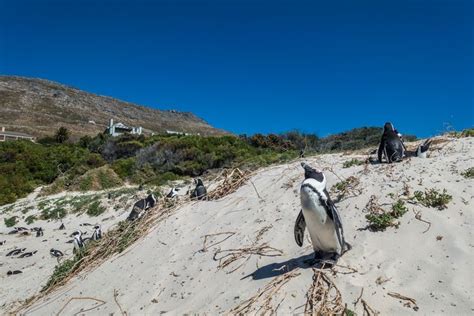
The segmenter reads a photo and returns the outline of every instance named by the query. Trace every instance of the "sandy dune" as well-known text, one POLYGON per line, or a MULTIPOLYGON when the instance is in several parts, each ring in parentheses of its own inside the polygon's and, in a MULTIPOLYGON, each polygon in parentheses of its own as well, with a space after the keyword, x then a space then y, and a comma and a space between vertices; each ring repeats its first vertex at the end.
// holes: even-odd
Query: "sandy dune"
MULTIPOLYGON (((291 163, 262 169, 234 193, 216 201, 189 202, 163 221, 125 252, 108 260, 97 268, 80 275, 63 287, 24 310, 25 314, 46 315, 61 312, 68 315, 87 310, 87 314, 121 314, 120 307, 130 315, 168 313, 174 314, 195 313, 228 313, 270 283, 288 277, 287 281, 270 297, 269 306, 280 314, 303 313, 307 292, 312 283, 313 270, 303 262, 312 256, 312 250, 308 237, 301 249, 295 244, 292 227, 300 209, 299 186, 304 176, 299 160, 291 163), (270 254, 278 256, 248 255, 220 269, 227 257, 216 261, 230 250, 262 245, 275 248, 270 254), (203 250, 204 235, 218 233, 228 233, 209 237, 203 250)), ((366 159, 365 155, 334 154, 308 158, 306 162, 326 169, 329 189, 342 179, 354 176, 361 182, 337 204, 345 226, 346 239, 354 247, 339 260, 334 274, 326 272, 339 289, 348 308, 362 316, 364 307, 360 301, 354 306, 362 291, 362 299, 381 314, 439 314, 468 315, 474 312, 473 266, 474 262, 472 227, 473 221, 473 180, 465 179, 460 173, 474 164, 474 139, 466 138, 437 144, 429 159, 412 158, 396 164, 379 164, 342 168, 343 162, 355 158, 366 159), (407 203, 409 211, 400 219, 399 229, 391 227, 381 233, 366 230, 365 206, 373 195, 384 208, 389 209, 406 188, 411 192, 428 189, 446 190, 453 198, 447 209, 441 210, 407 203), (416 300, 416 305, 405 306, 406 301, 389 296, 391 291, 416 300)), ((1 301, 6 309, 16 299, 23 299, 35 293, 46 281, 54 266, 42 269, 41 276, 26 274, 5 277, 9 259, 5 261, 6 246, 0 246, 1 301)), ((45 253, 24 261, 26 267, 42 260, 53 260, 45 253)), ((245 311, 254 314, 263 304, 263 297, 245 311)), ((33 239, 29 238, 23 244, 32 247, 33 239)), ((331 195, 334 200, 338 195, 332 191, 331 195)))

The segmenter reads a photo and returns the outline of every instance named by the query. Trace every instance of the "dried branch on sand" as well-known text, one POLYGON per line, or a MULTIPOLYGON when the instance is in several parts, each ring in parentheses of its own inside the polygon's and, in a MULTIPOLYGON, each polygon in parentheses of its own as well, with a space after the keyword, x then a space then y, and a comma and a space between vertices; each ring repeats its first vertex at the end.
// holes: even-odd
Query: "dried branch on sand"
POLYGON ((419 309, 416 303, 416 300, 412 298, 407 297, 395 292, 388 292, 387 294, 392 297, 405 301, 407 302, 403 305, 410 308, 412 308, 416 311, 419 309))
POLYGON ((333 282, 326 274, 326 273, 319 269, 313 268, 314 275, 313 276, 313 282, 307 292, 307 300, 305 306, 305 314, 318 315, 341 315, 345 310, 345 306, 342 301, 342 297, 340 291, 333 282))
POLYGON ((244 301, 229 311, 229 314, 233 315, 248 314, 257 314, 262 315, 269 314, 271 315, 276 313, 281 301, 274 307, 272 301, 277 295, 282 287, 287 283, 293 278, 302 274, 296 269, 291 271, 280 276, 276 277, 263 288, 258 291, 256 295, 244 301))
POLYGON ((240 169, 236 168, 231 171, 225 170, 222 175, 225 179, 213 190, 207 196, 208 200, 217 200, 225 196, 234 192, 246 182, 250 177, 250 172, 247 171, 243 173, 240 169))
POLYGON ((266 243, 258 244, 261 240, 263 236, 266 232, 272 228, 272 224, 264 227, 257 232, 255 240, 250 246, 236 249, 228 249, 224 250, 218 249, 214 254, 213 258, 215 261, 219 261, 218 269, 223 269, 231 265, 237 261, 242 261, 238 266, 227 272, 227 273, 231 273, 237 270, 245 264, 251 257, 253 255, 272 257, 280 256, 284 253, 281 250, 271 247, 266 243))

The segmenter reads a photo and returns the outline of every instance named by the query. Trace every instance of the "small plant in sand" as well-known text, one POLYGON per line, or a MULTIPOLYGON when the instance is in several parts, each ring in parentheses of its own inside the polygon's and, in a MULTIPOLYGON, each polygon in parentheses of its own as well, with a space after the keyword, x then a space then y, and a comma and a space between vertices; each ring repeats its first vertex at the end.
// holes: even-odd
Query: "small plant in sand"
POLYGON ((343 168, 349 168, 353 166, 357 166, 362 165, 366 162, 357 159, 353 158, 353 159, 346 161, 343 164, 343 168))
POLYGON ((337 183, 334 185, 334 189, 335 191, 344 192, 346 191, 353 186, 357 185, 359 182, 359 180, 353 176, 351 176, 347 178, 347 179, 337 183))
POLYGON ((15 216, 8 218, 4 218, 4 222, 6 227, 11 227, 17 224, 17 216, 15 216))
POLYGON ((33 215, 31 215, 27 217, 26 218, 25 220, 26 224, 30 225, 36 221, 37 219, 37 217, 33 215))
POLYGON ((366 207, 370 213, 366 215, 366 218, 369 223, 369 228, 375 231, 383 231, 389 227, 398 227, 400 223, 396 220, 403 216, 408 210, 406 206, 404 201, 400 199, 392 205, 392 211, 388 212, 381 208, 376 199, 373 195, 366 207))
POLYGON ((44 287, 42 288, 41 292, 45 291, 57 284, 68 277, 74 270, 78 268, 80 263, 87 253, 87 248, 75 254, 73 258, 65 260, 60 264, 56 266, 51 276, 44 287))
POLYGON ((62 207, 58 207, 60 208, 50 208, 44 209, 41 213, 41 214, 40 218, 43 220, 55 219, 59 219, 63 218, 67 215, 67 211, 62 207))
POLYGON ((448 203, 452 200, 452 196, 447 193, 446 188, 441 192, 434 189, 431 189, 424 192, 419 191, 415 191, 413 199, 415 199, 423 205, 429 207, 438 208, 438 210, 442 210, 446 208, 448 203))
POLYGON ((103 213, 106 209, 105 207, 101 205, 100 201, 94 201, 94 202, 90 204, 88 208, 87 213, 90 216, 97 216, 103 213))
POLYGON ((470 179, 474 178, 474 167, 472 167, 468 169, 461 173, 461 175, 465 177, 466 178, 470 179))

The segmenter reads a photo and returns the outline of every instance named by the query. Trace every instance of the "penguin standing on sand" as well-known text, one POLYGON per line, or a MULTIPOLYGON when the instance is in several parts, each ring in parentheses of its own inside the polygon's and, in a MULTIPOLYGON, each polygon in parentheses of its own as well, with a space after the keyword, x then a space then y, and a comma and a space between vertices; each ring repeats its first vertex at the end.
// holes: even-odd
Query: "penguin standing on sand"
POLYGON ((195 182, 196 186, 191 195, 191 198, 195 199, 202 200, 207 196, 207 190, 203 183, 203 181, 199 178, 200 179, 195 179, 195 182))
POLYGON ((92 235, 91 239, 95 241, 100 240, 102 237, 102 232, 101 227, 100 225, 96 225, 95 227, 94 225, 94 231, 92 235))
POLYGON ((73 243, 74 247, 73 252, 75 254, 83 249, 85 245, 83 240, 81 231, 77 231, 72 234, 73 238, 74 236, 73 243))
POLYGON ((166 196, 166 198, 170 198, 171 199, 177 196, 178 194, 179 189, 178 189, 174 187, 170 190, 170 191, 166 196))
POLYGON ((398 133, 390 122, 386 122, 384 126, 384 130, 379 147, 378 152, 378 159, 381 163, 384 156, 388 164, 389 163, 401 161, 405 155, 405 147, 398 133))
POLYGON ((307 226, 315 254, 313 263, 322 262, 330 264, 335 264, 338 258, 351 247, 345 240, 341 219, 338 211, 331 199, 326 189, 326 180, 325 175, 321 171, 310 166, 303 162, 301 164, 305 171, 305 179, 302 184, 300 190, 300 196, 302 208, 297 218, 295 225, 294 232, 296 243, 301 247, 303 244, 304 231, 307 226))

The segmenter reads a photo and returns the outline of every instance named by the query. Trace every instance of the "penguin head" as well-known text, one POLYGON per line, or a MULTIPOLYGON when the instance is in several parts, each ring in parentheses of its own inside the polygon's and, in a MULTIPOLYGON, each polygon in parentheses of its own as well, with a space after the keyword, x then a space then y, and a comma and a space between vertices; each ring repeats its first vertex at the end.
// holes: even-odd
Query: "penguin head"
POLYGON ((395 131, 393 124, 390 122, 386 122, 384 126, 384 132, 393 131, 395 131))
POLYGON ((305 171, 305 180, 308 179, 313 179, 320 183, 325 185, 326 183, 326 179, 324 173, 320 170, 316 168, 314 168, 304 162, 302 162, 301 165, 305 171))
POLYGON ((204 186, 202 179, 198 178, 199 179, 195 179, 196 186, 204 186))

